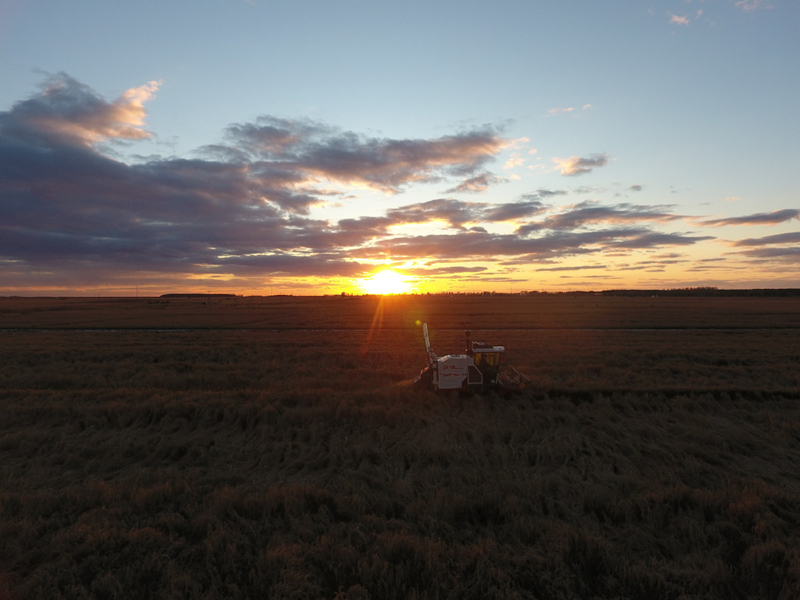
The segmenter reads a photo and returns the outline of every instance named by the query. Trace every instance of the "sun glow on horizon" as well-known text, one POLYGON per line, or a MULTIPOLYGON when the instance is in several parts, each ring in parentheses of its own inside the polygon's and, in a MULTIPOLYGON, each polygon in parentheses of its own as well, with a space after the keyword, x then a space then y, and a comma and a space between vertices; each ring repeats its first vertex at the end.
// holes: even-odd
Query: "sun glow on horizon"
POLYGON ((408 277, 401 274, 389 268, 374 273, 370 278, 362 279, 358 284, 366 293, 371 294, 384 295, 410 293, 413 286, 408 277))

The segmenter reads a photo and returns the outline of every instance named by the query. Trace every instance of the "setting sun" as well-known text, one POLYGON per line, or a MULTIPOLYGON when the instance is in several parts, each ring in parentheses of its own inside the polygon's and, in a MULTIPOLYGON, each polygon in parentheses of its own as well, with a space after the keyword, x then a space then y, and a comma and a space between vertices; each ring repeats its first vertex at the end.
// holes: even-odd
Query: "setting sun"
POLYGON ((376 273, 371 277, 360 281, 359 285, 366 293, 382 295, 407 293, 412 290, 412 286, 407 277, 391 269, 386 269, 376 273))

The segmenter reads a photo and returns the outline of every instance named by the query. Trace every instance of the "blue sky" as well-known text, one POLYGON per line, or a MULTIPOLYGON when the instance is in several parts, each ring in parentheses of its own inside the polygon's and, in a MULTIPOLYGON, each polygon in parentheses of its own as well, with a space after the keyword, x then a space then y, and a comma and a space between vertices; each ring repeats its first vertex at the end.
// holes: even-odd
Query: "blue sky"
POLYGON ((605 289, 624 287, 800 287, 800 237, 796 139, 800 139, 797 105, 800 93, 800 3, 786 0, 693 0, 577 2, 300 2, 226 1, 189 3, 27 2, 13 0, 0 7, 0 163, 1 293, 126 293, 135 286, 156 293, 182 288, 259 293, 269 289, 311 294, 358 288, 359 281, 387 265, 406 275, 418 290, 605 289))

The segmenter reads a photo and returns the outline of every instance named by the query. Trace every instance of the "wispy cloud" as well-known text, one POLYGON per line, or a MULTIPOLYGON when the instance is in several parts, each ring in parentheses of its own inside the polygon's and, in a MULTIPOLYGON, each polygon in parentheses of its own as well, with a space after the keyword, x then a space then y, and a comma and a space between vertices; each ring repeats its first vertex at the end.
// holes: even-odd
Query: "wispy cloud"
POLYGON ((587 157, 572 156, 568 158, 564 159, 556 157, 552 159, 560 170, 562 176, 576 176, 590 173, 596 168, 602 167, 607 165, 610 157, 606 154, 593 154, 587 157))
POLYGON ((793 243, 800 243, 800 232, 790 232, 788 233, 780 234, 762 237, 760 238, 749 238, 733 242, 733 246, 758 246, 793 243))
POLYGON ((586 111, 592 108, 592 104, 586 103, 579 109, 571 106, 569 107, 556 107, 548 110, 548 115, 552 116, 556 116, 564 114, 576 113, 580 110, 586 111))
POLYGON ((680 246, 691 245, 701 241, 714 240, 714 236, 694 236, 685 234, 649 232, 641 235, 628 238, 614 243, 613 246, 618 248, 635 249, 640 249, 669 246, 680 246))
POLYGON ((670 22, 671 24, 687 26, 690 24, 689 18, 685 16, 679 16, 674 14, 670 14, 670 22))
POLYGON ((535 195, 536 197, 543 198, 548 198, 570 194, 567 190, 549 190, 541 188, 530 194, 531 196, 535 195))
POLYGON ((669 222, 681 219, 682 216, 671 212, 672 205, 653 206, 635 205, 624 203, 611 206, 591 201, 587 201, 566 208, 563 212, 550 216, 541 223, 546 229, 574 229, 588 224, 607 223, 621 224, 619 223, 669 222))
POLYGON ((796 209, 783 209, 767 213, 760 213, 738 217, 702 220, 696 223, 700 225, 714 227, 744 225, 773 225, 800 218, 800 210, 796 209))
POLYGON ((567 271, 592 270, 597 269, 606 269, 608 265, 580 265, 578 266, 565 266, 555 267, 541 268, 537 268, 536 271, 552 271, 550 272, 567 271))
POLYGON ((480 174, 465 180, 453 188, 447 190, 447 193, 476 193, 485 192, 490 186, 507 180, 498 177, 490 173, 482 173, 480 174))
POLYGON ((368 246, 352 250, 351 256, 372 259, 390 256, 396 259, 416 259, 422 257, 441 259, 460 259, 481 260, 487 257, 515 257, 515 264, 527 264, 555 258, 601 253, 607 250, 622 248, 637 248, 642 249, 681 245, 689 245, 712 238, 708 236, 696 236, 677 234, 660 234, 641 228, 617 228, 578 232, 568 231, 547 232, 537 237, 525 237, 515 234, 499 234, 477 231, 465 231, 456 235, 439 234, 399 237, 377 241, 368 246))
POLYGON ((748 258, 768 261, 777 261, 787 263, 800 263, 800 246, 794 246, 790 247, 770 248, 762 248, 744 251, 739 254, 748 258))
POLYGON ((471 267, 459 266, 449 266, 447 267, 419 267, 402 269, 403 273, 410 275, 427 277, 441 275, 452 275, 469 274, 482 273, 487 271, 487 267, 475 266, 471 267))
POLYGON ((746 12, 749 12, 760 9, 772 9, 773 7, 769 0, 739 0, 735 2, 735 6, 741 9, 746 12))
POLYGON ((519 153, 513 153, 507 160, 503 165, 503 169, 512 169, 519 166, 523 166, 526 161, 519 153))
POLYGON ((408 205, 388 210, 386 214, 388 219, 392 225, 419 224, 435 221, 445 222, 450 227, 456 229, 465 229, 465 225, 471 223, 490 223, 520 220, 542 213, 545 209, 544 205, 536 199, 524 199, 514 203, 495 204, 468 202, 452 199, 437 199, 421 203, 408 205))

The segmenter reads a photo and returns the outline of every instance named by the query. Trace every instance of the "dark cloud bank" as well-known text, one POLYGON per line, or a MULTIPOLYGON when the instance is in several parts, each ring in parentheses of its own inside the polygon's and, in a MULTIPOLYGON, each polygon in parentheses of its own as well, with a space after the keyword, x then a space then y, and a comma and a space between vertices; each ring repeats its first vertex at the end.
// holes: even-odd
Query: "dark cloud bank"
MULTIPOLYGON (((479 192, 502 181, 486 169, 508 142, 491 126, 428 140, 374 138, 340 130, 317 122, 266 117, 228 127, 221 143, 201 148, 196 159, 170 158, 131 164, 114 159, 108 147, 121 140, 146 139, 143 103, 156 91, 157 82, 131 90, 111 103, 68 76, 60 75, 47 82, 40 93, 0 113, 0 262, 4 271, 0 286, 8 289, 31 281, 86 284, 130 278, 227 274, 243 278, 276 276, 356 276, 370 271, 366 258, 428 259, 430 275, 486 272, 484 267, 436 266, 436 260, 505 260, 518 265, 604 251, 688 245, 711 237, 654 232, 652 225, 681 219, 669 206, 603 205, 586 201, 556 212, 545 203, 568 192, 539 190, 506 204, 470 202, 448 197, 400 206, 378 216, 344 219, 335 223, 312 218, 310 208, 338 194, 329 187, 356 185, 397 195, 414 183, 433 182, 451 186, 447 193, 479 192), (392 235, 392 225, 444 222, 454 235, 392 235), (506 234, 489 233, 484 225, 503 221, 516 222, 516 231, 506 234)), ((605 165, 605 155, 572 162, 577 170, 605 165)), ((782 219, 798 216, 781 211, 750 218, 782 219)))

